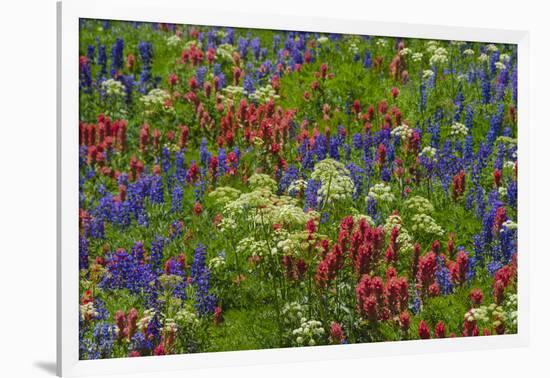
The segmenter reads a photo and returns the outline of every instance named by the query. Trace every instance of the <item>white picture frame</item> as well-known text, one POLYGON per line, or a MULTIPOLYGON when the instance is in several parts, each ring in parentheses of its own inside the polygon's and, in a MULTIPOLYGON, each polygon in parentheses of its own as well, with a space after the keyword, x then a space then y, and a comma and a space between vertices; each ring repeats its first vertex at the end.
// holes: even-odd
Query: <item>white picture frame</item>
POLYGON ((181 370, 185 369, 313 360, 360 358, 371 356, 475 350, 527 346, 529 339, 529 216, 528 210, 529 158, 528 134, 529 128, 529 34, 524 31, 498 30, 425 25, 384 23, 341 19, 283 16, 269 13, 217 12, 186 8, 176 0, 69 1, 58 2, 58 57, 57 74, 58 80, 57 97, 58 103, 57 138, 58 142, 57 195, 58 205, 57 222, 57 373, 61 376, 73 376, 181 370), (519 242, 518 265, 518 333, 513 335, 391 342, 334 346, 193 354, 81 361, 78 357, 78 284, 78 127, 79 107, 78 64, 79 18, 162 22, 171 23, 339 33, 502 43, 512 43, 518 45, 518 159, 520 159, 518 205, 519 242))

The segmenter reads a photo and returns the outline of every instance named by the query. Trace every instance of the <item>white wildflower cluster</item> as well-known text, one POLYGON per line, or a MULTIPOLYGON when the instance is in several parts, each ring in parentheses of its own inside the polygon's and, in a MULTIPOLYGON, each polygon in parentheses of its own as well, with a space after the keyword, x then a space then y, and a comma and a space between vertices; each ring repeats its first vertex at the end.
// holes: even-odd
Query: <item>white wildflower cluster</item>
POLYGON ((391 135, 394 136, 398 137, 402 140, 406 140, 410 138, 413 134, 414 130, 407 125, 406 124, 402 124, 402 125, 396 127, 391 131, 391 135))
POLYGON ((510 161, 505 161, 503 164, 503 169, 504 171, 509 173, 512 172, 515 166, 515 163, 516 162, 508 160, 510 161))
POLYGON ((218 58, 225 61, 231 62, 233 59, 233 53, 235 52, 235 48, 233 45, 225 43, 218 46, 216 50, 216 58, 218 58))
POLYGON ((397 239, 397 242, 402 252, 407 253, 412 251, 414 246, 414 242, 412 237, 409 233, 403 226, 402 218, 396 214, 391 214, 386 220, 386 222, 383 227, 386 234, 391 234, 392 230, 397 227, 399 230, 399 235, 397 239))
POLYGON ((153 89, 147 94, 141 97, 141 101, 144 105, 146 113, 151 114, 159 110, 159 109, 168 112, 174 112, 173 107, 166 106, 166 101, 170 99, 169 93, 162 89, 156 88, 153 89))
POLYGON ((124 94, 124 85, 119 81, 111 78, 102 82, 101 85, 102 90, 109 96, 118 97, 122 97, 124 94))
POLYGON ((501 136, 497 137, 496 141, 498 144, 503 143, 510 147, 517 145, 517 139, 511 137, 505 136, 501 136))
POLYGON ((225 205, 223 211, 224 215, 230 217, 234 217, 245 214, 251 209, 255 209, 269 206, 271 203, 270 198, 273 194, 269 189, 263 188, 259 188, 249 193, 243 193, 236 199, 230 202, 225 205))
POLYGON ((178 329, 178 328, 174 319, 170 318, 165 318, 163 324, 162 330, 161 331, 164 335, 169 334, 173 334, 177 333, 178 329))
POLYGON ((429 200, 421 196, 413 196, 405 201, 404 204, 407 209, 408 210, 414 213, 427 214, 431 214, 434 210, 433 206, 429 200))
POLYGON ((276 233, 275 237, 276 246, 279 251, 286 255, 301 255, 302 252, 306 252, 311 248, 317 247, 317 241, 325 236, 317 234, 317 237, 313 237, 306 231, 299 231, 290 233, 283 230, 281 230, 276 233))
POLYGON ((320 44, 324 44, 329 41, 329 38, 325 36, 320 36, 322 37, 317 38, 317 42, 320 44))
POLYGON ((486 51, 490 53, 492 53, 498 51, 498 47, 496 45, 492 44, 488 44, 486 47, 486 51))
POLYGON ((479 62, 481 63, 485 63, 489 61, 489 56, 487 54, 483 53, 481 53, 478 58, 479 62))
POLYGON ((380 47, 385 47, 387 44, 387 40, 383 38, 377 38, 376 41, 376 45, 380 47))
POLYGON ((243 255, 250 256, 261 256, 265 255, 269 251, 268 246, 265 240, 261 240, 257 241, 252 237, 246 237, 248 238, 241 239, 238 243, 236 248, 236 252, 243 255))
POLYGON ((166 42, 167 46, 171 47, 175 47, 179 45, 182 41, 181 37, 176 34, 174 34, 166 38, 166 42))
POLYGON ((517 327, 517 294, 510 294, 505 300, 503 305, 504 309, 505 318, 506 322, 514 328, 517 327))
POLYGON ((473 56, 475 53, 476 52, 472 49, 466 49, 462 52, 463 54, 464 55, 469 56, 473 56))
POLYGON ((224 268, 226 264, 226 261, 224 257, 222 256, 215 256, 210 260, 208 264, 208 268, 212 271, 215 271, 220 270, 224 268))
POLYGON ((430 58, 430 65, 441 65, 445 64, 448 60, 448 54, 446 49, 441 47, 437 47, 430 58))
POLYGON ((199 323, 199 319, 195 313, 195 312, 190 309, 186 307, 179 309, 174 318, 175 322, 184 328, 191 327, 198 324, 199 323))
POLYGON ((479 308, 472 308, 464 315, 464 319, 470 322, 475 320, 480 328, 487 326, 497 327, 501 326, 506 319, 506 313, 503 307, 492 303, 493 304, 480 306, 479 308))
POLYGON ((510 55, 505 53, 501 54, 500 53, 499 61, 505 64, 510 63, 511 59, 510 55))
POLYGON ((230 98, 235 98, 241 96, 245 94, 244 88, 241 86, 237 86, 229 85, 224 88, 223 87, 223 92, 230 98))
POLYGON ((353 54, 358 54, 359 50, 359 48, 355 40, 353 40, 349 43, 348 47, 348 51, 353 54))
POLYGON ((435 158, 437 155, 437 149, 433 147, 428 146, 423 148, 419 155, 425 157, 432 159, 436 159, 435 158))
POLYGON ((82 319, 85 320, 90 320, 96 318, 99 314, 95 308, 93 302, 88 302, 88 303, 80 305, 80 314, 82 319))
POLYGON ((432 53, 438 48, 439 44, 439 42, 437 41, 431 40, 426 42, 427 45, 426 50, 427 52, 432 53))
POLYGON ((288 326, 296 326, 300 324, 307 310, 306 306, 302 305, 297 302, 291 302, 285 304, 282 309, 283 322, 288 326))
POLYGON ((461 46, 465 45, 466 43, 465 41, 453 40, 449 42, 451 43, 449 44, 460 47, 461 46))
POLYGON ((423 58, 423 54, 419 52, 414 52, 416 53, 413 53, 411 58, 413 62, 418 62, 422 60, 423 58))
POLYGON ((208 196, 215 204, 219 206, 223 206, 232 201, 233 201, 239 197, 241 193, 240 190, 236 189, 232 187, 223 186, 217 188, 208 194, 208 196))
POLYGON ((263 188, 267 189, 272 192, 276 191, 277 187, 277 182, 268 175, 260 173, 255 173, 250 177, 248 182, 250 186, 253 190, 263 188))
POLYGON ((368 195, 365 199, 365 201, 368 201, 368 197, 372 197, 378 202, 385 202, 390 203, 395 201, 395 197, 391 190, 391 187, 387 184, 383 183, 379 183, 372 186, 369 190, 368 195))
POLYGON ((438 225, 432 217, 426 214, 415 214, 412 218, 413 225, 412 228, 413 231, 430 235, 438 236, 442 236, 444 234, 444 230, 438 225))
POLYGON ((268 218, 272 224, 280 224, 290 226, 303 226, 310 218, 310 213, 304 213, 302 208, 293 204, 285 204, 276 207, 269 213, 268 218))
POLYGON ((256 89, 257 90, 253 93, 246 93, 246 90, 245 92, 250 98, 257 101, 261 103, 265 103, 269 101, 271 99, 276 99, 280 98, 280 97, 273 88, 271 84, 266 85, 256 89))
POLYGON ((273 193, 276 187, 269 176, 259 174, 251 176, 251 186, 256 188, 251 192, 242 194, 236 199, 228 203, 224 206, 223 213, 225 217, 235 219, 240 216, 245 216, 248 224, 256 225, 271 224, 278 224, 290 227, 298 226, 302 227, 312 215, 304 213, 302 207, 298 206, 297 200, 288 196, 279 196, 273 193))
POLYGON ((139 329, 143 330, 147 328, 150 322, 153 318, 155 316, 156 312, 154 308, 149 309, 145 310, 143 316, 139 319, 137 323, 138 329, 139 329))
POLYGON ((374 220, 370 216, 363 214, 357 214, 353 216, 354 222, 354 224, 359 224, 361 220, 365 220, 370 226, 375 226, 375 224, 374 220))
POLYGON ((321 186, 317 193, 319 203, 324 201, 328 204, 340 201, 350 200, 355 189, 354 184, 350 177, 350 173, 343 163, 337 161, 329 158, 318 162, 315 166, 311 176, 313 179, 321 181, 321 186))
POLYGON ((502 62, 500 61, 498 61, 494 63, 495 68, 499 70, 503 70, 506 69, 506 65, 502 62))
POLYGON ((406 47, 404 48, 399 51, 399 55, 404 56, 411 55, 413 53, 411 49, 406 47))
POLYGON ((223 217, 219 224, 218 225, 219 228, 222 233, 230 233, 237 229, 237 223, 235 219, 231 217, 223 217))
POLYGON ((199 42, 201 41, 194 39, 192 39, 187 42, 186 41, 185 48, 187 49, 192 48, 190 47, 194 46, 199 49, 203 48, 202 47, 202 42, 199 42))
POLYGON ((163 274, 159 276, 158 280, 161 286, 164 290, 174 290, 176 287, 183 279, 181 276, 173 274, 163 274))
POLYGON ((307 186, 307 182, 305 180, 301 179, 297 179, 290 184, 287 191, 288 191, 289 195, 293 196, 306 190, 307 186))
POLYGON ((295 329, 292 331, 293 341, 293 346, 314 346, 322 343, 324 336, 325 332, 320 321, 314 320, 307 320, 304 318, 302 318, 302 322, 300 327, 295 329))
POLYGON ((424 80, 427 80, 431 78, 435 75, 434 71, 427 69, 428 70, 423 70, 423 72, 422 76, 424 80))
POLYGON ((457 137, 460 138, 466 136, 468 133, 468 129, 464 124, 457 122, 456 122, 451 125, 451 136, 457 137))
POLYGON ((506 228, 510 230, 516 230, 518 226, 517 223, 516 223, 511 220, 506 220, 502 225, 503 228, 506 228))
POLYGON ((500 197, 501 198, 505 199, 507 196, 507 188, 503 186, 499 186, 501 187, 498 187, 498 193, 500 197))

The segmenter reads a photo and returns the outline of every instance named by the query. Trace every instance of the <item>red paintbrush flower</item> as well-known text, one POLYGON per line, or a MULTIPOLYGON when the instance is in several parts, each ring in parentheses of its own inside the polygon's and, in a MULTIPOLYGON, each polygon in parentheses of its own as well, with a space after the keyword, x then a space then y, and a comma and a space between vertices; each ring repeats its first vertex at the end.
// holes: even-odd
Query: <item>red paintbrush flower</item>
POLYGON ((427 324, 424 320, 421 320, 419 324, 418 330, 418 334, 421 339, 430 339, 431 337, 429 328, 427 324))

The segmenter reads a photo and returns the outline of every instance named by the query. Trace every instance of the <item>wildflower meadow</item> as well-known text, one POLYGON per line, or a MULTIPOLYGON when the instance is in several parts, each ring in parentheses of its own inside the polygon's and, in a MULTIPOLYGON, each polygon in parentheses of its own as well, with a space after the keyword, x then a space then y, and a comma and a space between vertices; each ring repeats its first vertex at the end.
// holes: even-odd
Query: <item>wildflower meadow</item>
POLYGON ((488 336, 517 333, 517 50, 515 45, 248 29, 82 19, 80 25, 79 215, 80 329, 80 359, 93 359, 440 338, 488 336))

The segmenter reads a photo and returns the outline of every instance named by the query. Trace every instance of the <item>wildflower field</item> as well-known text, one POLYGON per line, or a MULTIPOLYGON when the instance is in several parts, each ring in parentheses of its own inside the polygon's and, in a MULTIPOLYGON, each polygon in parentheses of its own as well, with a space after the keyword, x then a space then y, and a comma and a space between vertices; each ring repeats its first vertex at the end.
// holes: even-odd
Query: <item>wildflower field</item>
POLYGON ((79 218, 80 322, 80 359, 93 359, 436 338, 499 335, 517 333, 517 47, 513 45, 160 24, 83 19, 80 26, 79 218))

